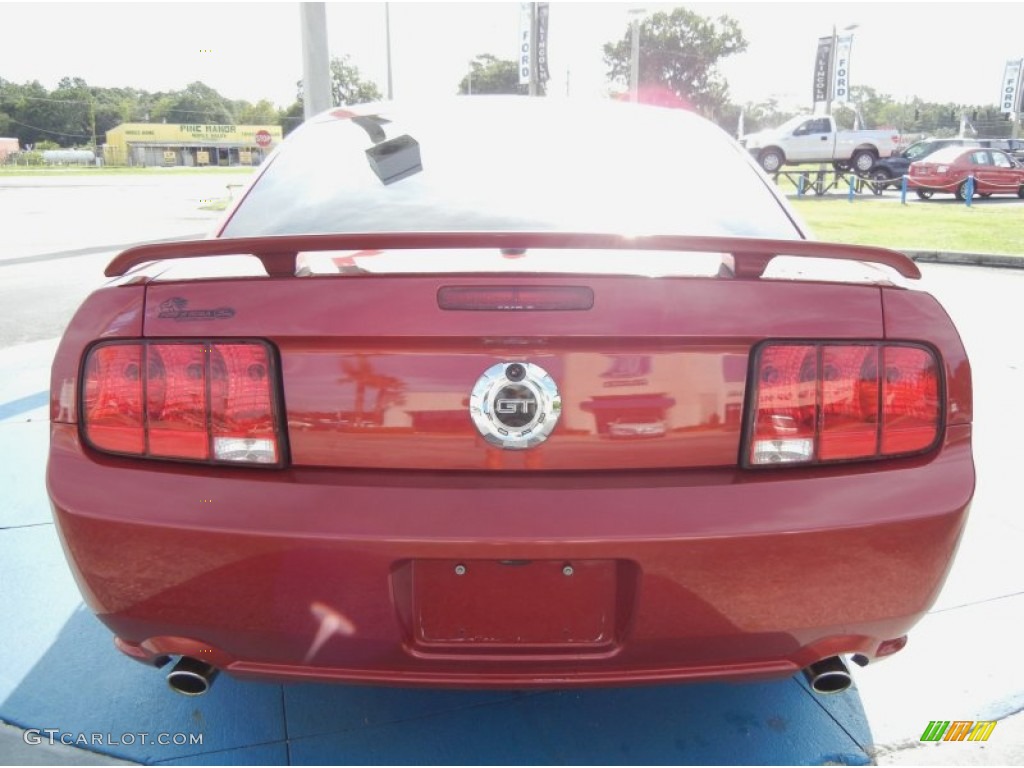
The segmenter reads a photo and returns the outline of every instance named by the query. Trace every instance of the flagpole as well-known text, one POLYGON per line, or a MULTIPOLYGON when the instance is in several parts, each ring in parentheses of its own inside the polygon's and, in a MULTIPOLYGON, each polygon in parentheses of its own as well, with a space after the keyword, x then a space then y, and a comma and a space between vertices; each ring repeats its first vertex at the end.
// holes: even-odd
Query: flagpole
POLYGON ((537 50, 537 2, 530 2, 530 63, 529 86, 529 96, 538 96, 537 50))

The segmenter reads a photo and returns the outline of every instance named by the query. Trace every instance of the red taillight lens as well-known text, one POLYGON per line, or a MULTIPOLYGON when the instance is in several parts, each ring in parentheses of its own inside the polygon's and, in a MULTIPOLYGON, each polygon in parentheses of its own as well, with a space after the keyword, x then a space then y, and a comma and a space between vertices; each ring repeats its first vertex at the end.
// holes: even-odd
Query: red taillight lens
POLYGON ((278 461, 276 434, 269 384, 270 366, 266 349, 257 345, 213 344, 211 351, 211 422, 215 457, 221 461, 254 461, 262 463, 274 463, 278 461))
POLYGON ((766 465, 874 459, 923 451, 933 446, 939 437, 941 410, 939 366, 934 353, 923 347, 899 344, 771 343, 762 346, 757 355, 752 405, 754 410, 746 453, 750 465, 766 465))
POLYGON ((83 391, 83 413, 87 415, 89 440, 96 448, 121 453, 142 453, 145 448, 145 438, 143 413, 142 346, 119 344, 94 348, 86 361, 83 391))
POLYGON ((86 440, 96 449, 150 457, 236 463, 281 464, 280 423, 276 413, 274 391, 277 385, 269 349, 263 342, 161 342, 106 343, 92 348, 86 360, 83 402, 83 429, 86 440))
POLYGON ((816 410, 818 373, 816 349, 812 346, 779 345, 765 348, 761 352, 757 388, 758 399, 754 423, 751 460, 754 464, 804 462, 813 456, 816 410))
POLYGON ((147 410, 148 454, 157 457, 173 457, 205 460, 210 458, 207 417, 206 392, 208 346, 193 344, 148 344, 147 410))
POLYGON ((878 427, 878 348, 873 346, 824 346, 822 351, 821 420, 820 440, 818 450, 821 461, 873 457, 877 451, 878 427))
POLYGON ((934 442, 940 417, 939 379, 937 362, 931 353, 921 348, 889 346, 883 350, 884 374, 882 389, 883 414, 882 443, 881 453, 888 454, 915 452, 927 448, 934 442))

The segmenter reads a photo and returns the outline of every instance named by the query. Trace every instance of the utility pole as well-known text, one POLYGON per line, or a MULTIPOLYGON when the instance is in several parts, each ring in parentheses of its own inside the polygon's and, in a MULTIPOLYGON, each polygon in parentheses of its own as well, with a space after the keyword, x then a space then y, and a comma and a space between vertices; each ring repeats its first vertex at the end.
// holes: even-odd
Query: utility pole
POLYGON ((95 151, 97 148, 97 143, 96 126, 95 111, 94 96, 90 92, 89 103, 89 117, 92 140, 92 145, 95 151))
POLYGON ((299 3, 303 52, 303 89, 304 117, 307 119, 332 107, 331 81, 326 28, 326 12, 324 3, 303 2, 299 3))

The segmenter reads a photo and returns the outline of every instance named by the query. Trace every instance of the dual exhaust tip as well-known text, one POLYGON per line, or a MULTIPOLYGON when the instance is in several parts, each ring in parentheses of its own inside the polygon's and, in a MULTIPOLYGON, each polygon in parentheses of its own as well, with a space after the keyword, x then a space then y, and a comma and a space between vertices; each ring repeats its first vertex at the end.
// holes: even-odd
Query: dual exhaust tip
MULTIPOLYGON (((189 657, 181 657, 168 674, 167 681, 170 688, 176 692, 188 696, 199 696, 208 692, 220 671, 208 663, 189 657)), ((839 656, 832 656, 814 663, 803 669, 803 673, 813 691, 824 695, 842 693, 852 685, 852 675, 844 662, 839 656)))
POLYGON ((219 673, 218 669, 202 661, 189 657, 181 657, 168 674, 167 681, 170 688, 177 693, 188 696, 199 696, 205 694, 210 688, 219 673))

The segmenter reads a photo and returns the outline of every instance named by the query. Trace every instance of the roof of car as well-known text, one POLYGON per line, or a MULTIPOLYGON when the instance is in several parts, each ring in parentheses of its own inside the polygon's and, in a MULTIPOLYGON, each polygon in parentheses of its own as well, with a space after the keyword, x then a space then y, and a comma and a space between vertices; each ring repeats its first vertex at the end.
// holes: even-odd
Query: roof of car
POLYGON ((1006 155, 1008 154, 1005 150, 997 147, 975 146, 952 146, 938 150, 919 162, 938 163, 949 163, 954 162, 967 153, 982 151, 1000 153, 1006 155))

